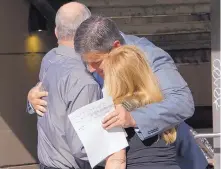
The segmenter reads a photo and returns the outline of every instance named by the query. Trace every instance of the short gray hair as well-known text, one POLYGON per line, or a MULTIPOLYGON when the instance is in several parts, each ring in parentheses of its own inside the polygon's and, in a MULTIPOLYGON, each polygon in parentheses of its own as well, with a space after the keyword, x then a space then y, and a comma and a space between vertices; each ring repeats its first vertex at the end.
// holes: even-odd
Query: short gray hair
POLYGON ((125 42, 115 22, 108 18, 103 17, 99 16, 91 16, 91 17, 83 22, 82 23, 78 28, 75 35, 74 40, 75 48, 76 52, 77 52, 82 55, 91 52, 103 52, 105 53, 110 51, 113 47, 114 41, 119 40, 121 44, 124 44, 125 42))
POLYGON ((91 16, 91 12, 90 11, 86 6, 82 4, 84 8, 78 13, 74 13, 74 12, 70 14, 65 13, 62 8, 59 9, 56 15, 55 22, 56 26, 57 36, 58 40, 74 40, 75 33, 80 24, 85 20, 91 16))

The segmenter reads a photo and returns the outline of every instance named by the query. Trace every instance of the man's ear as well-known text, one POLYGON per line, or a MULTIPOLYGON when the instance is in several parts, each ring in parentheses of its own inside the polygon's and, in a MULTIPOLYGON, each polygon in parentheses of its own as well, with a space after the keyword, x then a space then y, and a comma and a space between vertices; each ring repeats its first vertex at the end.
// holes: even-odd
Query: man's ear
POLYGON ((121 46, 121 44, 119 40, 115 40, 117 41, 114 41, 113 48, 116 48, 121 46))
POLYGON ((91 73, 95 72, 97 70, 95 69, 89 64, 87 66, 88 71, 91 73))
POLYGON ((57 30, 56 26, 54 32, 57 39, 58 39, 57 30))

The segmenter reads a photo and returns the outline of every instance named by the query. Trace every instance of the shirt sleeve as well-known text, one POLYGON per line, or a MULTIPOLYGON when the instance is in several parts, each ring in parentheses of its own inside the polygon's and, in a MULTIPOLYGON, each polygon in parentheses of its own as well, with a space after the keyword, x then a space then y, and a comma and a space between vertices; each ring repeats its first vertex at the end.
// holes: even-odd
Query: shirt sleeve
POLYGON ((192 95, 187 84, 178 71, 170 55, 161 49, 155 46, 149 41, 145 38, 133 37, 133 41, 138 41, 133 44, 140 48, 145 54, 146 58, 159 82, 162 91, 164 96, 164 100, 158 103, 150 104, 135 110, 131 112, 134 119, 135 119, 137 126, 136 131, 141 140, 143 140, 158 134, 182 122, 186 119, 192 116, 194 112, 194 104, 192 95))
POLYGON ((35 110, 29 101, 27 101, 27 103, 26 112, 30 114, 35 114, 36 113, 35 110))
MULTIPOLYGON (((75 111, 75 110, 100 99, 101 99, 102 93, 100 88, 98 84, 90 84, 83 87, 77 96, 78 97, 74 96, 72 98, 74 99, 69 102, 68 110, 68 114, 75 111)), ((82 160, 87 160, 87 156, 83 146, 72 125, 68 117, 67 116, 65 126, 65 130, 67 142, 71 151, 73 154, 73 156, 82 160)), ((71 91, 69 93, 71 96, 71 91)), ((76 92, 76 89, 72 89, 75 90, 76 92)))

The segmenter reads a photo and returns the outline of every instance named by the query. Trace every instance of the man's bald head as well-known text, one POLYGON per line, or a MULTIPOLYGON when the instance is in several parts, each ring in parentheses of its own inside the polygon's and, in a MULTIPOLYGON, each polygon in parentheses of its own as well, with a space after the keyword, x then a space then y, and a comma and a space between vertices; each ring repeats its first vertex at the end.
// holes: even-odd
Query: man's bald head
POLYGON ((91 16, 91 14, 88 8, 84 5, 80 3, 76 2, 71 2, 61 6, 56 15, 55 24, 56 22, 56 35, 59 41, 65 40, 66 41, 73 41, 76 30, 82 22, 91 16))

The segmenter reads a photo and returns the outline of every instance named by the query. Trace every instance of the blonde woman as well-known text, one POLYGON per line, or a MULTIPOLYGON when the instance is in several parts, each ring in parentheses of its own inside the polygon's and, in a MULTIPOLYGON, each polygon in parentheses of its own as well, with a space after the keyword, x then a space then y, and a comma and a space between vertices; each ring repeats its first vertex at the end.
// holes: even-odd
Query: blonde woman
MULTIPOLYGON (((134 46, 125 45, 114 49, 110 53, 102 55, 102 65, 104 76, 104 85, 109 95, 113 97, 113 100, 116 106, 120 104, 124 106, 129 111, 155 102, 159 102, 164 99, 156 78, 144 57, 144 54, 139 49, 134 46)), ((112 155, 107 159, 106 169, 124 169, 122 168, 133 169, 180 169, 176 161, 176 151, 173 143, 176 139, 176 132, 175 127, 161 134, 163 135, 153 137, 142 142, 134 131, 134 128, 127 128, 126 130, 128 137, 129 147, 126 149, 112 155)), ((99 55, 87 55, 90 57, 95 57, 99 60, 99 55)))

